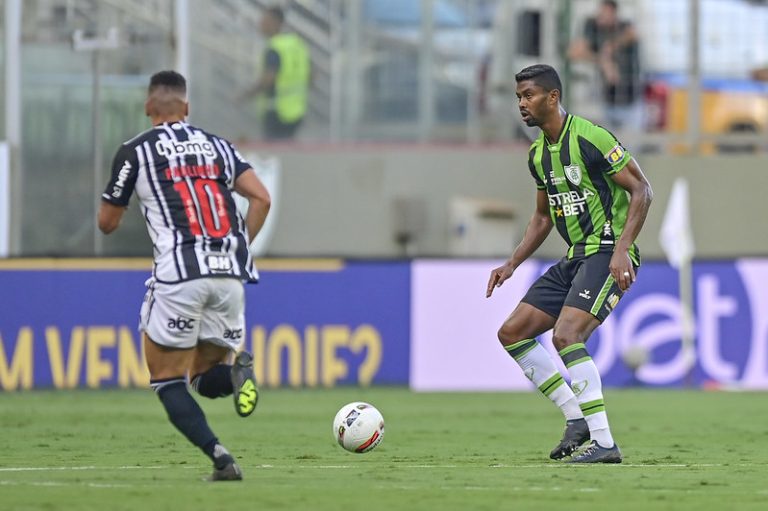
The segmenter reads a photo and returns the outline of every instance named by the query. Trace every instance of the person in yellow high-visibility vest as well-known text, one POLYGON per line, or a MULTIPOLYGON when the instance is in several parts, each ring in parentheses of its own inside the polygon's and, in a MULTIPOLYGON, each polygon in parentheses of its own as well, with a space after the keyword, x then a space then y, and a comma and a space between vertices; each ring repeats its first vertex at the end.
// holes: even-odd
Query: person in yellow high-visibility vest
POLYGON ((260 30, 268 42, 264 55, 261 75, 255 85, 244 95, 248 97, 257 96, 257 107, 262 123, 262 135, 265 140, 278 140, 293 139, 306 113, 311 69, 309 50, 301 37, 294 33, 283 31, 284 13, 280 7, 273 6, 266 9, 260 23, 260 30))

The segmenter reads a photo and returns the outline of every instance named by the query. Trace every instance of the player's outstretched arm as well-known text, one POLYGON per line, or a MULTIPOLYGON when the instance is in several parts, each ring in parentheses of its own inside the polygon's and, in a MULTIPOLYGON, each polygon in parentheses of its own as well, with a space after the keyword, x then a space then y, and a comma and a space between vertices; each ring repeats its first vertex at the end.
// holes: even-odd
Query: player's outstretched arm
POLYGON ((268 191, 256 174, 253 169, 249 169, 241 174, 237 179, 234 187, 235 191, 250 201, 245 218, 246 225, 250 242, 254 239, 262 227, 265 221, 271 205, 271 199, 268 191))
POLYGON ((609 268, 612 275, 623 292, 635 281, 635 272, 629 254, 629 249, 639 234, 646 218, 653 196, 653 192, 650 184, 634 158, 629 161, 623 170, 611 176, 613 180, 630 194, 630 199, 626 222, 622 233, 616 244, 609 268))
POLYGON ((495 287, 500 287, 507 279, 511 277, 516 268, 536 251, 546 238, 552 229, 553 225, 549 212, 548 196, 545 190, 538 190, 536 198, 536 208, 526 228, 523 238, 514 251, 511 257, 501 266, 491 271, 486 293, 486 297, 490 297, 495 287))

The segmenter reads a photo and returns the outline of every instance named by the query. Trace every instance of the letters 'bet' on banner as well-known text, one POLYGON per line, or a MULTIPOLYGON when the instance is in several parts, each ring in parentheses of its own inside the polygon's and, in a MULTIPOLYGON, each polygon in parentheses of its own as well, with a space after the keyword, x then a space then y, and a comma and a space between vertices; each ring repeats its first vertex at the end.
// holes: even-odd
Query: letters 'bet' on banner
MULTIPOLYGON (((694 263, 694 311, 696 323, 695 364, 691 372, 688 356, 681 346, 681 310, 676 273, 667 263, 644 263, 638 273, 638 279, 613 312, 591 337, 587 346, 607 386, 645 385, 650 386, 680 386, 685 385, 755 389, 768 389, 768 300, 768 259, 747 259, 728 262, 694 263), (634 372, 628 367, 634 363, 643 362, 634 372)), ((483 294, 490 269, 498 265, 498 261, 415 261, 412 270, 412 321, 410 386, 418 390, 520 390, 533 388, 514 362, 506 354, 496 339, 497 329, 519 301, 535 278, 548 268, 549 263, 530 261, 519 267, 513 277, 488 300, 483 294)), ((552 353, 551 333, 540 339, 552 353)))

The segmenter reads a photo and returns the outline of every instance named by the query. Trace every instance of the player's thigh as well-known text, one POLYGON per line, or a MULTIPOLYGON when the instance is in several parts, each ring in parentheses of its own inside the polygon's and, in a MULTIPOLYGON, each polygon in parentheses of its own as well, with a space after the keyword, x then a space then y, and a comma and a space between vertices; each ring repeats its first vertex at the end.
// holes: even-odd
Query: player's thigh
POLYGON ((216 279, 207 279, 208 293, 208 299, 202 312, 199 335, 200 343, 206 343, 226 349, 235 350, 239 348, 245 338, 245 318, 244 314, 245 300, 244 286, 238 279, 218 278, 216 279))
POLYGON ((570 278, 573 271, 572 264, 564 258, 551 267, 534 282, 518 306, 503 324, 498 333, 499 339, 503 345, 509 345, 522 340, 535 337, 551 329, 554 325, 570 287, 570 278))
POLYGON ((584 259, 581 264, 573 279, 572 286, 565 300, 564 305, 582 310, 592 315, 601 323, 608 317, 624 294, 610 273, 609 266, 612 254, 607 252, 595 254, 584 259))
POLYGON ((181 349, 164 346, 157 343, 145 332, 143 336, 144 348, 145 356, 151 380, 161 380, 186 376, 193 359, 195 350, 191 348, 181 349))
POLYGON ((142 306, 140 329, 148 335, 154 343, 173 349, 190 349, 196 346, 201 324, 202 313, 206 298, 203 279, 199 279, 173 284, 152 283, 149 288, 142 306))
POLYGON ((528 303, 521 302, 504 322, 498 332, 498 337, 501 343, 506 346, 511 345, 522 340, 531 339, 553 328, 556 318, 550 314, 528 303))

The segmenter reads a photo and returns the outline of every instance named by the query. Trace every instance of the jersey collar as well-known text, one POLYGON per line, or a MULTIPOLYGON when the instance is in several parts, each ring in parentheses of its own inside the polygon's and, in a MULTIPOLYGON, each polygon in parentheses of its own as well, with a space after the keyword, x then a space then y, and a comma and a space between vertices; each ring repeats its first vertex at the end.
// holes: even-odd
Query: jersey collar
POLYGON ((553 143, 549 143, 547 139, 546 135, 544 135, 544 140, 550 153, 556 152, 560 151, 561 144, 565 134, 567 132, 572 119, 572 115, 567 113, 566 118, 561 129, 557 142, 553 143))

